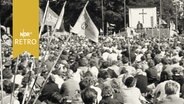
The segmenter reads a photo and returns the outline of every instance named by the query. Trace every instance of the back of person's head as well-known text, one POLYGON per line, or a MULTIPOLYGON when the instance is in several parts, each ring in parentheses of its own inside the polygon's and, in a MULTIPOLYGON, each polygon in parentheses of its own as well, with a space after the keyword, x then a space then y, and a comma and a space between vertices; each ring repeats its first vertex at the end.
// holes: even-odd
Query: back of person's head
POLYGON ((180 90, 180 86, 179 83, 178 83, 174 81, 171 80, 167 82, 165 86, 165 93, 168 95, 178 94, 180 90))
POLYGON ((87 58, 83 58, 79 60, 79 66, 87 66, 88 65, 88 61, 87 58))
POLYGON ((141 64, 137 63, 134 65, 135 69, 142 69, 142 68, 141 64))
POLYGON ((180 66, 184 66, 184 60, 182 60, 184 59, 180 60, 179 64, 180 66))
POLYGON ((176 58, 173 58, 172 61, 173 64, 175 64, 179 62, 180 61, 176 58))
POLYGON ((169 64, 169 59, 167 58, 163 58, 162 60, 162 64, 166 65, 169 64))
POLYGON ((144 55, 142 56, 141 57, 141 61, 145 61, 146 60, 146 56, 144 55))
POLYGON ((85 77, 84 79, 80 81, 79 85, 81 90, 83 90, 88 87, 90 87, 90 86, 95 84, 95 79, 92 77, 85 77))
POLYGON ((128 57, 123 57, 122 60, 123 64, 127 64, 129 61, 128 57))
POLYGON ((27 83, 30 85, 32 80, 31 76, 24 76, 22 80, 21 84, 25 87, 27 83))
POLYGON ((95 60, 90 60, 89 64, 90 64, 91 67, 97 66, 97 64, 95 60))
POLYGON ((102 97, 111 97, 113 94, 113 88, 112 90, 111 86, 104 86, 104 88, 102 90, 102 95, 101 93, 102 97))
POLYGON ((93 77, 93 75, 89 70, 85 73, 84 73, 83 77, 85 78, 86 77, 93 77))
POLYGON ((6 68, 3 70, 3 78, 6 79, 11 79, 13 76, 12 71, 10 69, 6 68))
MULTIPOLYGON (((8 80, 4 80, 3 83, 3 89, 7 94, 11 94, 13 91, 13 83, 12 82, 8 80)), ((16 83, 14 86, 14 90, 16 90, 17 87, 18 89, 18 85, 16 83)))
POLYGON ((101 70, 98 75, 98 78, 101 78, 105 80, 105 79, 110 78, 110 76, 108 72, 109 71, 103 70, 101 70))
POLYGON ((94 89, 90 88, 86 88, 85 90, 81 92, 81 96, 84 103, 87 104, 95 104, 97 99, 97 93, 94 89))
POLYGON ((179 51, 178 56, 179 54, 179 58, 180 57, 184 56, 184 51, 179 51))
POLYGON ((108 68, 110 66, 108 62, 107 61, 103 61, 101 67, 103 69, 108 68))
POLYGON ((121 67, 121 71, 120 74, 123 74, 128 73, 127 69, 125 67, 121 67))
POLYGON ((126 79, 124 84, 129 88, 130 87, 134 87, 136 84, 137 80, 133 77, 130 77, 126 78, 126 79))
POLYGON ((155 65, 155 64, 153 60, 149 60, 148 63, 149 68, 150 67, 154 67, 155 65))
POLYGON ((161 58, 157 57, 154 58, 155 65, 160 63, 161 62, 161 58))
POLYGON ((70 67, 70 68, 74 73, 77 72, 78 66, 79 68, 79 63, 78 62, 74 62, 70 67))
POLYGON ((112 79, 111 82, 111 86, 113 90, 115 93, 119 93, 121 89, 120 86, 120 84, 117 79, 112 79))

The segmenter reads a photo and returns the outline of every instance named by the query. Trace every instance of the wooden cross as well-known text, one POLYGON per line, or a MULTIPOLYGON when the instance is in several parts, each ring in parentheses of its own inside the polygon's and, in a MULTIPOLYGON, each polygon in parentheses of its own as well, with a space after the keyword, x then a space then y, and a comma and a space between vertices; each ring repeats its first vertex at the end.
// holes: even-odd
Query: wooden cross
POLYGON ((144 9, 142 9, 142 13, 139 13, 139 15, 142 15, 143 22, 142 20, 143 24, 144 22, 144 15, 148 14, 144 12, 144 9))

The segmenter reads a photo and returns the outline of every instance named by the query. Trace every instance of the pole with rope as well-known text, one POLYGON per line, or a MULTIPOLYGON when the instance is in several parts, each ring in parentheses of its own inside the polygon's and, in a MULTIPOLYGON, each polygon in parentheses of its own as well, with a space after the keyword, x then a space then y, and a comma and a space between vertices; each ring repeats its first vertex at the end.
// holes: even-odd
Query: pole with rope
POLYGON ((160 13, 159 26, 159 47, 160 49, 161 41, 161 25, 162 13, 162 0, 160 0, 160 13))
POLYGON ((131 61, 130 50, 131 52, 130 47, 130 39, 127 33, 127 29, 126 20, 126 0, 124 0, 124 23, 125 33, 127 37, 128 42, 127 40, 128 44, 128 54, 129 58, 128 56, 129 60, 129 62, 131 66, 131 61))
POLYGON ((104 7, 103 3, 104 4, 103 0, 101 0, 101 6, 102 18, 102 24, 103 36, 105 36, 104 23, 104 12, 103 5, 104 7))
POLYGON ((17 72, 18 68, 19 61, 19 57, 18 55, 16 62, 15 71, 13 81, 13 85, 12 92, 10 100, 10 104, 12 104, 12 99, 14 95, 15 82, 17 72))
MULTIPOLYGON (((2 60, 3 62, 2 57, 2 42, 1 35, 2 35, 0 30, 0 63, 1 77, 1 104, 4 104, 3 97, 3 71, 2 60)), ((0 28, 1 26, 1 21, 0 23, 0 28)))
POLYGON ((48 10, 49 4, 49 0, 47 0, 47 2, 44 14, 43 19, 41 23, 41 25, 39 33, 39 40, 41 38, 41 34, 44 28, 45 21, 47 12, 48 10))
POLYGON ((61 50, 59 55, 53 65, 46 78, 42 86, 42 87, 38 93, 33 103, 34 104, 35 104, 39 97, 43 89, 47 82, 47 81, 49 78, 51 74, 54 69, 55 66, 60 58, 61 55, 63 51, 66 47, 69 40, 72 34, 70 33, 69 37, 68 37, 64 46, 62 50, 61 50))
POLYGON ((22 103, 23 104, 25 103, 27 96, 27 92, 29 85, 29 83, 31 79, 31 71, 33 70, 34 64, 34 60, 32 60, 31 66, 29 74, 28 82, 26 84, 26 88, 25 89, 23 98, 22 103))

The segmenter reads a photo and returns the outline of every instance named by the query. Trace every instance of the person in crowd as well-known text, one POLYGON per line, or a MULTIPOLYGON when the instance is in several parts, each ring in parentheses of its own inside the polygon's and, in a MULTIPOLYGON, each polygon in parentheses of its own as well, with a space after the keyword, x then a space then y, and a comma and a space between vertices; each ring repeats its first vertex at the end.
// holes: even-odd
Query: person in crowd
POLYGON ((174 81, 168 81, 165 85, 165 89, 166 97, 157 103, 160 104, 184 104, 184 99, 180 98, 178 94, 179 94, 180 90, 180 86, 179 83, 178 83, 174 81))
POLYGON ((58 86, 55 82, 55 80, 54 76, 51 75, 48 80, 48 84, 47 82, 43 89, 40 96, 39 95, 39 100, 42 102, 52 101, 52 98, 51 100, 52 96, 51 98, 52 94, 55 92, 59 92, 59 90, 58 86))
POLYGON ((80 90, 79 83, 73 79, 73 72, 72 71, 68 71, 67 76, 69 78, 65 81, 64 82, 61 87, 60 92, 60 94, 64 97, 69 96, 70 100, 71 99, 75 98, 75 95, 79 93, 80 90))
POLYGON ((102 99, 101 94, 102 91, 101 90, 97 85, 96 87, 96 79, 95 81, 94 77, 90 76, 92 77, 86 77, 82 80, 81 81, 79 84, 80 86, 80 90, 82 91, 87 88, 89 87, 95 89, 96 92, 97 90, 97 98, 98 102, 102 99))
POLYGON ((81 92, 81 96, 84 103, 85 104, 97 104, 97 93, 94 89, 90 88, 86 88, 85 90, 81 92))
MULTIPOLYGON (((15 100, 20 103, 24 100, 30 104, 33 104, 35 98, 40 94, 39 99, 42 103, 55 104, 67 103, 78 104, 94 104, 101 102, 105 103, 130 104, 139 104, 146 101, 141 95, 145 96, 152 103, 161 103, 165 100, 167 104, 168 99, 178 99, 178 97, 174 97, 165 91, 166 83, 170 81, 170 80, 178 82, 181 87, 180 94, 183 99, 184 97, 184 86, 183 82, 184 70, 184 58, 183 52, 184 46, 181 40, 183 37, 179 36, 170 38, 160 38, 160 40, 155 37, 144 37, 138 36, 134 37, 128 41, 126 37, 118 36, 99 36, 99 43, 94 43, 83 37, 79 37, 76 35, 72 35, 69 40, 69 42, 64 42, 68 36, 60 36, 58 37, 54 35, 50 45, 48 45, 48 37, 41 37, 40 42, 40 54, 39 59, 33 58, 33 56, 25 52, 16 59, 12 59, 11 47, 3 43, 2 46, 3 79, 19 85, 18 88, 13 91, 15 100), (29 93, 32 88, 31 96, 28 100, 29 93), (34 62, 32 69, 30 67, 30 63, 34 62), (58 57, 59 58, 58 62, 54 63, 58 57), (60 50, 63 50, 60 57, 60 50), (46 81, 46 85, 44 87, 43 84, 46 81), (43 92, 41 90, 43 86, 43 92), (44 79, 49 78, 48 80, 44 79)), ((9 98, 10 93, 6 92, 9 87, 7 81, 3 89, 4 94, 1 94, 5 100, 9 98)), ((173 83, 173 90, 176 87, 173 83)), ((177 96, 179 95, 177 91, 177 96)))
POLYGON ((148 80, 148 84, 150 84, 158 82, 159 79, 158 78, 157 69, 155 68, 155 64, 153 60, 149 60, 148 65, 149 67, 146 71, 148 80))
POLYGON ((140 64, 137 64, 136 67, 136 72, 137 70, 135 77, 137 80, 136 87, 140 89, 141 93, 146 93, 147 92, 148 80, 146 72, 144 72, 140 64))
POLYGON ((113 91, 113 99, 116 99, 120 104, 124 104, 123 99, 122 92, 121 91, 123 87, 121 81, 120 83, 118 79, 112 79, 111 83, 111 87, 113 91))
POLYGON ((129 74, 134 75, 136 74, 136 72, 135 68, 129 65, 129 61, 128 57, 123 57, 122 62, 123 60, 123 66, 120 67, 124 67, 127 71, 129 74))
POLYGON ((141 102, 146 102, 146 100, 141 94, 140 90, 139 89, 135 87, 137 82, 137 80, 133 77, 130 77, 126 78, 126 79, 124 83, 125 84, 127 88, 122 89, 123 98, 124 100, 124 104, 141 104, 141 102))
POLYGON ((111 87, 109 86, 105 86, 102 90, 102 99, 99 104, 120 104, 117 99, 113 99, 113 91, 111 87))
POLYGON ((16 104, 21 104, 15 96, 11 96, 11 94, 18 88, 18 86, 16 83, 14 86, 14 91, 13 90, 13 83, 12 82, 8 80, 4 80, 3 83, 3 92, 4 90, 5 94, 3 94, 3 97, 0 101, 0 103, 6 104, 10 104, 10 102, 11 100, 11 103, 16 104))

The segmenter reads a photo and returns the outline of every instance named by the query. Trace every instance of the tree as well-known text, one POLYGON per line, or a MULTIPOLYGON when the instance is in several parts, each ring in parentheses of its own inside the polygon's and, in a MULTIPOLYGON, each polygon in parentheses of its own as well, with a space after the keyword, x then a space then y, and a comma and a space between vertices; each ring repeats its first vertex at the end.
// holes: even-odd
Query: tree
MULTIPOLYGON (((104 12, 105 22, 116 24, 116 29, 117 31, 124 27, 124 0, 103 0, 104 3, 103 8, 104 12)), ((64 17, 65 25, 66 30, 69 31, 69 29, 70 25, 74 25, 82 10, 84 6, 88 0, 67 0, 67 3, 65 9, 66 10, 65 13, 64 17)), ((102 13, 101 0, 89 0, 89 3, 87 7, 88 12, 95 24, 99 29, 102 28, 102 13)), ((126 0, 126 2, 127 8, 126 6, 127 11, 126 16, 128 20, 128 8, 131 7, 157 7, 158 17, 160 13, 160 0, 126 0)), ((12 19, 12 4, 11 0, 1 0, 4 1, 1 5, 0 13, 1 17, 1 23, 7 26, 8 26, 12 27, 11 23, 12 19)), ((163 19, 167 21, 168 24, 171 19, 175 19, 175 10, 172 0, 162 0, 162 15, 163 19)), ((50 7, 59 15, 60 12, 62 7, 65 0, 50 0, 50 7)), ((40 8, 43 10, 45 10, 47 0, 40 0, 40 8)))

